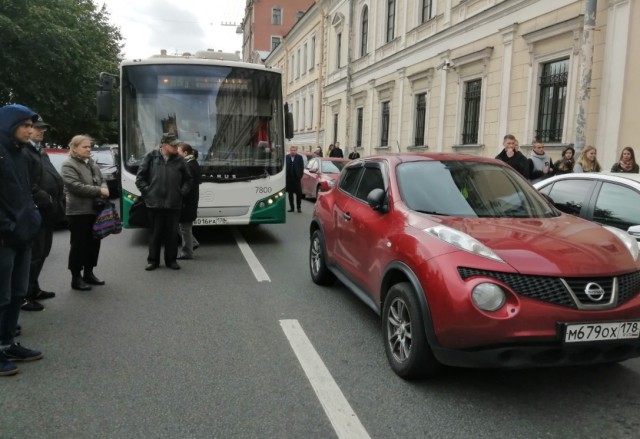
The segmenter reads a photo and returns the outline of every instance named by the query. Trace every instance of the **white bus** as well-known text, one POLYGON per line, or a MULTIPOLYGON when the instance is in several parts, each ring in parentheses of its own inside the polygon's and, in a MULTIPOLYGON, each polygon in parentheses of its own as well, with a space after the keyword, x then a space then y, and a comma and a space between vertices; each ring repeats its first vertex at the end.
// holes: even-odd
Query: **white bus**
POLYGON ((234 61, 197 58, 159 57, 145 60, 122 61, 118 77, 103 72, 97 98, 98 116, 99 120, 113 120, 111 115, 113 88, 119 88, 120 152, 123 224, 127 227, 130 208, 140 194, 135 184, 137 169, 145 154, 158 147, 162 134, 171 132, 197 150, 202 176, 198 214, 195 225, 231 225, 277 223, 285 223, 285 126, 288 139, 293 136, 292 118, 282 97, 282 80, 280 71, 259 65, 234 61))

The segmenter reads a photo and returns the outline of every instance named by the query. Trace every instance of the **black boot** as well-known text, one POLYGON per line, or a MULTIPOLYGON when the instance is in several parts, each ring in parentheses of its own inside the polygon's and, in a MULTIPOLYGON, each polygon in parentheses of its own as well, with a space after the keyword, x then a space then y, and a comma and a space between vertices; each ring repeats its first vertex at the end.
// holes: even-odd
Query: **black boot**
POLYGON ((86 283, 85 282, 80 276, 73 276, 72 279, 71 285, 73 289, 83 291, 87 291, 92 289, 91 286, 86 283))
POLYGON ((83 279, 85 283, 92 285, 105 285, 105 282, 97 278, 92 271, 93 270, 89 270, 85 269, 83 279))

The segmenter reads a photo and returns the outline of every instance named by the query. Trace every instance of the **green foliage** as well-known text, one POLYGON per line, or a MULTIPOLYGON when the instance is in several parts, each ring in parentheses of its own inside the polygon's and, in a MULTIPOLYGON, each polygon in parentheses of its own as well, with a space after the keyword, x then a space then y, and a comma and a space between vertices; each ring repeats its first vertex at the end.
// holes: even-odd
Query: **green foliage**
POLYGON ((100 9, 90 0, 0 0, 0 106, 12 103, 23 104, 38 112, 52 127, 45 137, 45 141, 66 145, 73 135, 87 133, 101 142, 117 143, 117 125, 97 122, 95 100, 100 71, 117 73, 122 37, 118 29, 109 23, 109 15, 104 4, 100 9))

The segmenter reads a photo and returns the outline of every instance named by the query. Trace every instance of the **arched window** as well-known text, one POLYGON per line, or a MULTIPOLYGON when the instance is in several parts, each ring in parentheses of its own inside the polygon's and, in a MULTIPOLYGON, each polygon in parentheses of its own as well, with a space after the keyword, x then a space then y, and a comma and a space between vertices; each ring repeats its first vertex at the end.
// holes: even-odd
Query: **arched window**
POLYGON ((368 34, 368 6, 365 5, 362 10, 361 27, 361 37, 360 56, 364 56, 367 54, 368 34))

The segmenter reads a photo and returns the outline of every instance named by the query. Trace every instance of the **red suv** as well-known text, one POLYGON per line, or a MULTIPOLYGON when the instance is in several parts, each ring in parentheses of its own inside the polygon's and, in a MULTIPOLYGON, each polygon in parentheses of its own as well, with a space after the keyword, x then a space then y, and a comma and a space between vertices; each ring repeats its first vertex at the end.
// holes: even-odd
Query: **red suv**
POLYGON ((393 371, 405 378, 431 375, 442 365, 473 367, 531 367, 616 362, 640 356, 640 265, 636 241, 624 231, 596 224, 559 212, 513 169, 496 160, 456 154, 410 154, 369 157, 347 164, 334 188, 319 195, 310 227, 310 274, 315 283, 325 285, 337 278, 381 316, 385 352, 393 371))

